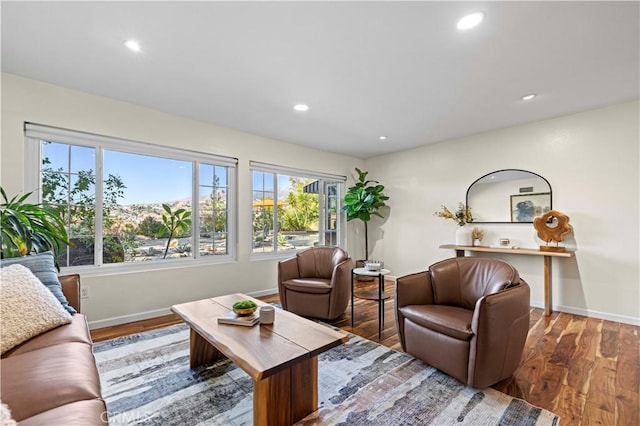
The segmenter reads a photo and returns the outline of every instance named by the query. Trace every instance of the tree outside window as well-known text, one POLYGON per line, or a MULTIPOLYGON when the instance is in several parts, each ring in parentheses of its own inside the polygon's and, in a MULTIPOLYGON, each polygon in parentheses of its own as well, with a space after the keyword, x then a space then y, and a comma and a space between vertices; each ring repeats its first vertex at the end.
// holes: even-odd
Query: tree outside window
POLYGON ((253 253, 269 253, 308 248, 319 244, 320 210, 319 193, 304 191, 315 179, 263 171, 253 171, 253 253))

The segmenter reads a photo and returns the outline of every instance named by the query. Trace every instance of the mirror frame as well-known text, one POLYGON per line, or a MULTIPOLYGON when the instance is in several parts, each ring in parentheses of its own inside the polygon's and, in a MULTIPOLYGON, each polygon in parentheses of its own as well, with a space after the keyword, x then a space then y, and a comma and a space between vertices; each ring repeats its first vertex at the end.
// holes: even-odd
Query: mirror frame
MULTIPOLYGON (((511 171, 522 172, 530 174, 540 178, 548 185, 549 189, 549 204, 550 210, 553 210, 553 199, 552 188, 548 180, 542 176, 536 173, 527 170, 519 169, 510 169, 502 169, 491 172, 484 175, 474 181, 468 188, 466 192, 465 201, 466 205, 471 207, 473 210, 473 206, 470 206, 469 199, 469 192, 473 186, 481 180, 487 177, 496 173, 503 172, 511 171)), ((490 224, 532 224, 534 221, 524 222, 500 221, 475 221, 471 223, 490 224)))

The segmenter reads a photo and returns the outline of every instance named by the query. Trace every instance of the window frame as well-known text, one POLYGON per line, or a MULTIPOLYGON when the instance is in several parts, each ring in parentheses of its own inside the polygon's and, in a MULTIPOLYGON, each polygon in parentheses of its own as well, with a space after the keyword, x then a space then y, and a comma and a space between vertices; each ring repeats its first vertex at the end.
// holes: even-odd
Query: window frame
POLYGON ((190 162, 192 166, 191 191, 192 229, 192 247, 199 247, 200 237, 200 212, 201 206, 199 201, 200 181, 200 164, 225 167, 227 171, 227 254, 201 256, 198 250, 192 250, 192 256, 175 259, 163 259, 159 261, 102 263, 103 233, 102 209, 96 208, 94 245, 95 249, 94 265, 68 266, 61 266, 61 271, 68 273, 80 272, 90 276, 107 272, 118 273, 126 270, 131 272, 194 266, 194 264, 217 263, 229 263, 237 260, 237 186, 238 158, 230 157, 118 138, 30 123, 25 123, 25 187, 34 188, 38 198, 38 202, 42 202, 42 157, 41 142, 45 141, 94 148, 95 152, 95 168, 96 182, 95 189, 96 205, 102 205, 103 189, 103 154, 104 150, 190 162))
MULTIPOLYGON (((346 220, 341 208, 341 200, 345 189, 347 178, 346 176, 289 167, 255 161, 250 161, 250 185, 251 201, 249 205, 250 219, 249 229, 250 229, 248 246, 251 260, 260 260, 289 257, 305 249, 304 248, 291 250, 267 252, 253 252, 254 241, 253 232, 253 176, 254 172, 267 173, 273 174, 274 186, 274 229, 277 219, 278 175, 284 175, 302 178, 314 179, 319 181, 318 188, 319 220, 318 238, 319 244, 325 245, 326 219, 326 197, 325 190, 327 182, 335 182, 338 186, 337 231, 337 241, 339 247, 344 247, 346 240, 346 220)), ((276 245, 278 231, 274 230, 274 245, 276 245)))

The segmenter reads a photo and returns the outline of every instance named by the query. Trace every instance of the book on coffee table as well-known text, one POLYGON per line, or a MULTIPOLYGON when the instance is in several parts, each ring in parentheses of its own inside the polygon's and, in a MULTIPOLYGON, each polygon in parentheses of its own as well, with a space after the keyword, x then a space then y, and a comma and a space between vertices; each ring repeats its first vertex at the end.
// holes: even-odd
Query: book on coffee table
POLYGON ((224 317, 218 317, 217 321, 220 324, 226 324, 248 326, 253 326, 259 322, 259 318, 256 314, 248 315, 241 316, 230 310, 224 317))

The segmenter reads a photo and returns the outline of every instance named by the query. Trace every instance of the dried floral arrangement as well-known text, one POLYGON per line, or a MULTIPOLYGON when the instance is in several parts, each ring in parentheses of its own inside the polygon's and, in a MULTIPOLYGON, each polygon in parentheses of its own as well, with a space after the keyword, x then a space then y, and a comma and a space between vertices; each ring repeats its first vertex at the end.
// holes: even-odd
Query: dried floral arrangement
POLYGON ((471 208, 460 202, 457 211, 454 213, 449 210, 446 206, 442 205, 442 210, 434 213, 435 216, 440 217, 446 219, 451 219, 455 221, 459 226, 464 226, 465 224, 473 222, 473 218, 471 208))
POLYGON ((477 240, 481 241, 484 237, 484 231, 477 227, 474 227, 471 232, 472 239, 473 241, 477 240))

